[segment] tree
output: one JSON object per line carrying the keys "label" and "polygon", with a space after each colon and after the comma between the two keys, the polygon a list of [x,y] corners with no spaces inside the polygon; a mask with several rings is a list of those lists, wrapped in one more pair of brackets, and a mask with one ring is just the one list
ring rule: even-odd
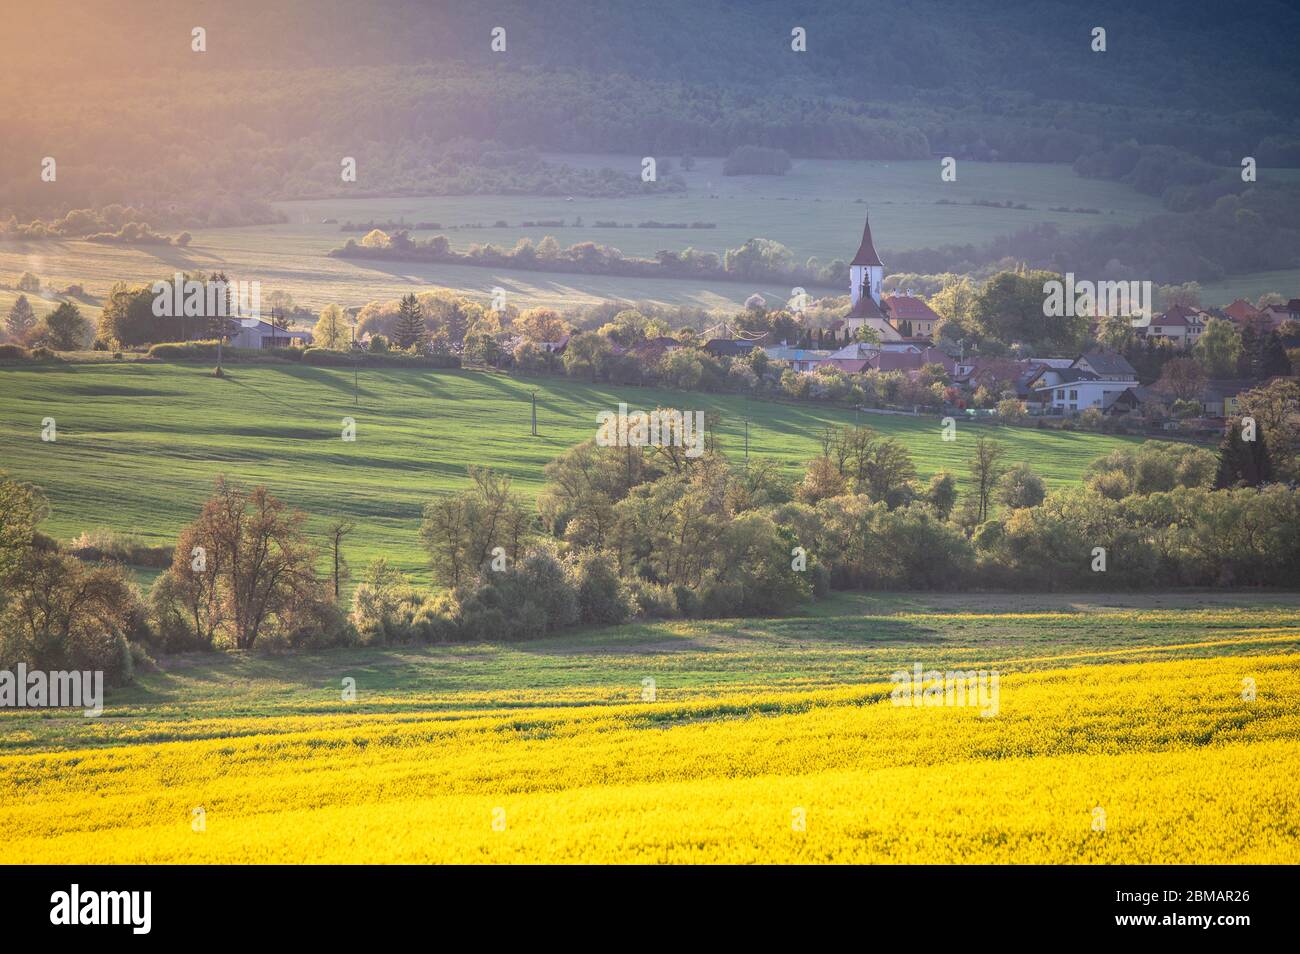
{"label": "tree", "polygon": [[1213,317],[1207,324],[1200,338],[1193,349],[1196,358],[1209,377],[1228,377],[1236,373],[1242,349],[1241,335],[1231,322]]}
{"label": "tree", "polygon": [[332,569],[331,576],[333,595],[335,602],[339,601],[342,582],[349,576],[347,562],[342,553],[342,543],[345,537],[355,529],[355,524],[348,521],[337,521],[330,526],[330,543],[332,562]]}
{"label": "tree", "polygon": [[972,308],[972,317],[984,334],[1007,344],[1014,341],[1055,350],[1075,350],[1087,335],[1089,316],[1047,315],[1044,287],[1048,281],[1059,281],[1059,276],[1047,271],[1011,272],[1003,271],[991,277],[977,293]]}
{"label": "tree", "polygon": [[24,344],[37,324],[37,318],[26,296],[20,293],[7,315],[5,321],[5,327],[8,334],[14,341]]}
{"label": "tree", "polygon": [[155,602],[169,616],[185,620],[193,637],[208,644],[222,638],[238,649],[251,649],[268,629],[290,636],[305,624],[316,623],[325,594],[315,572],[316,552],[303,532],[306,514],[289,508],[260,485],[248,491],[220,476],[198,519],[181,531],[171,564]]}
{"label": "tree", "polygon": [[567,322],[553,309],[542,307],[536,307],[523,312],[512,323],[512,329],[525,339],[538,344],[558,342],[570,330]]}
{"label": "tree", "polygon": [[[604,373],[608,359],[612,352],[611,344],[607,338],[593,332],[582,332],[572,336],[567,343],[562,359],[566,374],[573,376],[584,374],[588,375],[593,384],[600,375]],[[676,353],[672,351],[669,356]]]}
{"label": "tree", "polygon": [[844,494],[847,488],[847,480],[834,460],[830,456],[822,455],[812,460],[807,466],[803,480],[796,489],[796,496],[800,501],[812,504]]}
{"label": "tree", "polygon": [[866,494],[874,501],[884,501],[892,508],[908,501],[911,484],[916,476],[916,471],[910,454],[902,443],[892,437],[881,440],[871,440],[854,462],[857,492]]}
{"label": "tree", "polygon": [[703,352],[688,348],[679,348],[663,354],[657,365],[658,372],[666,385],[679,390],[693,390],[699,386],[705,375],[705,365],[702,356]]}
{"label": "tree", "polygon": [[41,283],[39,277],[29,271],[25,271],[18,280],[16,287],[20,292],[35,293],[39,293],[41,288]]}
{"label": "tree", "polygon": [[1131,319],[1126,315],[1102,315],[1098,321],[1097,342],[1106,348],[1118,352],[1122,352],[1133,343],[1135,337]]}
{"label": "tree", "polygon": [[1027,414],[1024,402],[1014,397],[1001,399],[997,405],[997,413],[1000,421],[1011,423],[1022,421],[1026,418]]}
{"label": "tree", "polygon": [[1238,395],[1237,402],[1240,416],[1254,418],[1258,431],[1268,441],[1272,466],[1280,480],[1298,480],[1300,476],[1297,455],[1300,451],[1300,383],[1286,379],[1275,379],[1267,384]]}
{"label": "tree", "polygon": [[924,500],[932,506],[941,518],[947,519],[956,503],[958,494],[955,476],[947,471],[940,471],[931,478],[924,494]]}
{"label": "tree", "polygon": [[392,337],[393,343],[397,348],[405,350],[420,347],[427,338],[427,329],[423,309],[413,292],[401,298],[397,320]]}
{"label": "tree", "polygon": [[1258,367],[1256,371],[1257,378],[1265,379],[1278,376],[1286,377],[1292,374],[1292,363],[1283,344],[1279,334],[1275,329],[1260,337],[1258,344]]}
{"label": "tree", "polygon": [[348,345],[348,338],[343,310],[338,304],[330,303],[323,308],[313,331],[313,341],[316,346],[334,350],[343,350]]}
{"label": "tree", "polygon": [[998,481],[997,490],[997,498],[1000,503],[1013,510],[1036,506],[1045,499],[1045,487],[1042,479],[1026,464],[1019,464],[1006,471]]}
{"label": "tree", "polygon": [[101,313],[96,336],[98,341],[106,343],[115,342],[123,347],[163,341],[185,339],[196,319],[179,316],[158,317],[153,311],[155,296],[150,286],[131,287],[124,283],[116,283],[111,290]]}
{"label": "tree", "polygon": [[992,495],[1002,472],[1000,461],[1004,450],[1000,443],[981,435],[976,441],[974,453],[969,460],[970,473],[975,483],[976,503],[976,514],[979,524],[988,519]]}
{"label": "tree", "polygon": [[1165,363],[1160,377],[1154,385],[1155,390],[1179,400],[1191,400],[1199,398],[1204,388],[1207,378],[1204,368],[1199,362],[1190,358],[1176,358]]}
{"label": "tree", "polygon": [[0,622],[0,660],[25,662],[30,667],[45,670],[101,670],[108,685],[117,685],[130,680],[131,656],[127,640],[143,614],[138,592],[120,564],[94,566],[55,550],[30,548],[4,582],[8,596]]}
{"label": "tree", "polygon": [[32,335],[32,341],[58,351],[71,351],[80,349],[90,336],[91,330],[90,324],[82,316],[76,305],[69,302],[63,302],[52,312],[43,318]]}
{"label": "tree", "polygon": [[1238,419],[1231,422],[1226,433],[1219,446],[1219,463],[1215,481],[1216,490],[1244,486],[1257,487],[1274,479],[1270,453],[1263,432],[1257,428],[1254,440],[1248,441],[1244,439],[1242,422]]}
{"label": "tree", "polygon": [[[0,584],[17,566],[31,546],[36,527],[46,514],[46,503],[39,491],[33,486],[9,478],[4,472],[0,470]],[[4,586],[0,585],[0,606],[4,598]]]}
{"label": "tree", "polygon": [[489,469],[470,466],[468,472],[474,485],[468,490],[439,497],[425,507],[420,533],[429,557],[435,581],[444,586],[456,587],[473,579],[493,555],[493,550],[498,546],[509,563],[517,560],[532,532],[529,510],[521,497],[510,490],[510,477],[494,475]]}
{"label": "tree", "polygon": [[1178,305],[1194,309],[1201,307],[1201,287],[1198,282],[1192,281],[1179,285],[1168,285],[1160,286],[1157,291],[1163,307],[1166,311]]}

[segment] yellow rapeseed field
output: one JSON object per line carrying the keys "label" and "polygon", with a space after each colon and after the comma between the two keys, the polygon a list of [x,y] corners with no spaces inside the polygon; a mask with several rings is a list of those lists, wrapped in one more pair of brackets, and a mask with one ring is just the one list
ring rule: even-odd
{"label": "yellow rapeseed field", "polygon": [[903,707],[890,702],[891,684],[658,696],[657,701],[583,702],[439,711],[368,712],[364,701],[348,712],[192,719],[179,726],[138,720],[102,723],[106,745],[0,756],[0,862],[859,862],[1140,863],[1300,863],[1300,654],[1283,653],[1125,662],[1003,673],[996,716],[968,707]]}

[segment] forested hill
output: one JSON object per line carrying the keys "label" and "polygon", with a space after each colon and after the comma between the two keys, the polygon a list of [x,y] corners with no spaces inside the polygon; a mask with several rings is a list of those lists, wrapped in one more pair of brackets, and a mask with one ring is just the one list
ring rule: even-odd
{"label": "forested hill", "polygon": [[[357,155],[379,190],[420,182],[433,152],[456,140],[567,152],[718,156],[744,144],[778,147],[797,157],[918,158],[938,154],[989,160],[1072,162],[1127,142],[1169,147],[1224,168],[1254,154],[1262,165],[1300,165],[1300,59],[1293,54],[1300,13],[1281,0],[1234,4],[1165,0],[1100,0],[1082,6],[1071,0],[875,0],[859,3],[777,0],[488,0],[482,3],[418,0],[222,0],[135,0],[113,3],[48,0],[7,10],[0,34],[0,136],[20,148],[0,149],[0,214],[47,215],[83,206],[225,197],[272,199],[337,189],[339,155]],[[30,175],[42,156],[60,157],[57,190]],[[793,28],[807,30],[807,53],[790,50]],[[1091,51],[1092,28],[1106,28],[1106,53]],[[191,51],[191,31],[205,29],[206,52]],[[506,51],[491,51],[492,30],[505,28]]]}
{"label": "forested hill", "polygon": [[[469,3],[458,0],[278,0],[224,0],[219,4],[164,0],[93,4],[78,0],[46,0],[8,10],[0,44],[6,71],[39,69],[58,57],[94,76],[192,64],[188,33],[202,25],[210,37],[207,67],[278,68],[370,66],[455,61],[486,66],[527,65],[692,84],[737,86],[759,94],[801,89],[866,101],[918,92],[957,97],[1000,90],[1063,101],[1195,109],[1214,113],[1257,109],[1266,90],[1269,109],[1287,117],[1300,105],[1300,68],[1293,44],[1300,31],[1300,10],[1284,0],[1240,2],[1189,0],[930,0],[491,0]],[[808,30],[807,54],[790,54],[790,30],[797,25]],[[1089,32],[1098,25],[1107,29],[1107,54],[1092,53]],[[506,54],[489,50],[489,33],[497,25],[507,29]]]}

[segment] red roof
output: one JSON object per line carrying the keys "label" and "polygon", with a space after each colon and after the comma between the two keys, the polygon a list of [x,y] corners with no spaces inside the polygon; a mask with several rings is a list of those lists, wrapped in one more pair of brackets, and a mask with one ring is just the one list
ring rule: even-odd
{"label": "red roof", "polygon": [[864,293],[845,317],[850,318],[871,318],[889,321],[885,313],[875,301],[870,294]]}
{"label": "red roof", "polygon": [[921,368],[925,362],[921,354],[913,352],[880,352],[869,360],[872,367],[881,372],[905,370],[916,370]]}
{"label": "red roof", "polygon": [[868,218],[865,223],[862,241],[854,258],[850,264],[854,266],[884,266],[874,247]]}
{"label": "red roof", "polygon": [[885,300],[892,320],[922,320],[937,321],[941,319],[922,298],[911,296],[887,296]]}
{"label": "red roof", "polygon": [[819,366],[827,366],[836,368],[846,373],[854,374],[863,372],[869,365],[869,361],[865,359],[832,358],[821,361]]}
{"label": "red roof", "polygon": [[1255,307],[1245,300],[1238,298],[1222,310],[1233,320],[1239,323],[1248,321],[1258,316],[1259,312]]}
{"label": "red roof", "polygon": [[920,354],[924,364],[937,364],[942,366],[947,372],[951,373],[956,368],[956,362],[945,352],[940,349],[931,347],[926,349]]}

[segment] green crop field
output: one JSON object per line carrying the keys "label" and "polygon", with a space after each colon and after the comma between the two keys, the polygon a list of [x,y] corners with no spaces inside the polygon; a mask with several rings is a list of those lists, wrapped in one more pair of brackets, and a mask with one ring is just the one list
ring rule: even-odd
{"label": "green crop field", "polygon": [[[592,627],[523,644],[487,643],[337,649],[275,657],[253,654],[183,654],[160,659],[162,671],[138,674],[135,684],[111,691],[107,699],[109,719],[89,720],[19,712],[7,714],[0,754],[102,746],[134,741],[137,726],[149,725],[146,743],[207,738],[204,720],[225,720],[224,737],[283,731],[271,718],[310,716],[338,724],[379,715],[486,712],[535,706],[616,705],[639,700],[643,677],[652,676],[661,695],[674,700],[855,685],[883,680],[899,666],[985,666],[1018,672],[1055,668],[1295,650],[1300,621],[1300,597],[1282,592],[1248,600],[1235,593],[1187,593],[1169,594],[890,594],[833,593],[784,618],[635,622],[612,627]],[[332,690],[346,674],[356,679],[365,701],[364,716]]]}
{"label": "green crop field", "polygon": [[[791,477],[818,451],[817,434],[826,424],[854,422],[853,411],[747,400],[742,397],[596,386],[551,377],[531,379],[484,373],[369,369],[360,372],[359,403],[354,405],[353,376],[348,370],[290,365],[230,365],[223,381],[202,365],[100,362],[0,367],[0,467],[44,487],[52,508],[44,530],[63,539],[100,525],[164,545],[196,514],[218,474],[266,485],[277,495],[310,513],[315,532],[337,517],[357,522],[347,553],[355,569],[380,556],[427,582],[418,536],[420,513],[431,496],[466,485],[466,464],[485,465],[511,475],[518,490],[531,497],[543,484],[542,467],[570,446],[595,436],[597,414],[625,400],[633,410],[660,406],[717,411],[719,443],[735,462],[743,459],[745,420],[750,420],[750,454],[777,459]],[[956,442],[942,442],[938,419],[863,414],[857,419],[907,443],[923,478],[947,467],[963,481],[975,429],[1006,442],[1010,462],[1027,462],[1054,487],[1078,480],[1089,461],[1121,443],[1120,437],[961,424]],[[529,436],[529,394],[536,389],[540,437]],[[356,419],[356,442],[341,440],[343,417]],[[55,418],[57,441],[41,441],[42,420]]]}

